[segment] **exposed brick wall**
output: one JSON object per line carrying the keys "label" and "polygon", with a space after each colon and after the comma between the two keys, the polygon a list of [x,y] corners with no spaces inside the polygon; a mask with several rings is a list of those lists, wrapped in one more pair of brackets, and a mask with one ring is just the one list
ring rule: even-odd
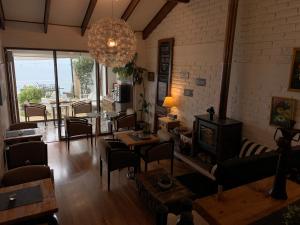
{"label": "exposed brick wall", "polygon": [[[293,49],[295,47],[300,47],[300,0],[240,0],[238,20],[234,53],[234,62],[232,70],[231,86],[229,104],[229,116],[242,120],[244,123],[244,135],[269,146],[274,146],[273,135],[275,128],[269,125],[271,102],[272,96],[291,97],[300,100],[300,93],[287,91],[288,87]],[[296,121],[300,124],[300,104],[298,104],[296,115]]]}
{"label": "exposed brick wall", "polygon": [[[209,106],[214,106],[218,109],[219,100],[223,53],[225,35],[225,31],[227,8],[227,0],[192,0],[187,4],[178,4],[173,10],[154,31],[146,41],[146,51],[147,55],[146,66],[150,71],[157,72],[157,51],[159,39],[175,37],[173,73],[172,76],[172,95],[177,101],[178,107],[173,110],[179,115],[179,119],[184,122],[187,126],[191,127],[194,119],[194,115],[204,113]],[[156,81],[154,82],[146,82],[147,89],[146,93],[148,98],[152,104],[152,111],[154,110],[156,91]],[[195,79],[199,77],[207,79],[207,85],[204,87],[196,86]],[[184,88],[194,89],[194,97],[187,97],[183,96]],[[190,73],[189,79],[182,78],[180,74],[182,70]]]}

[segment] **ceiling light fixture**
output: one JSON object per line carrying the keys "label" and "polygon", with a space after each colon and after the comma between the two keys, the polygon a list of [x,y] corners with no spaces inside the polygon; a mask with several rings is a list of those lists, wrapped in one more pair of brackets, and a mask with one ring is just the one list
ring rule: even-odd
{"label": "ceiling light fixture", "polygon": [[113,18],[113,0],[112,1],[112,18],[105,18],[101,19],[92,25],[88,32],[88,48],[91,56],[101,64],[105,65],[109,67],[120,67],[124,66],[134,58],[136,51],[136,39],[135,35],[133,31],[130,27],[124,20]]}

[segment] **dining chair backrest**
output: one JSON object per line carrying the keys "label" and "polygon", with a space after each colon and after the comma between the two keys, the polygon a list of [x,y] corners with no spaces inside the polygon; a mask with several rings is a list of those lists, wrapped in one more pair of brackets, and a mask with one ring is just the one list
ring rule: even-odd
{"label": "dining chair backrest", "polygon": [[115,126],[116,131],[120,131],[122,128],[122,130],[124,129],[128,130],[137,128],[136,127],[136,113],[133,113],[133,114],[122,116],[116,119],[115,124],[116,128]]}
{"label": "dining chair backrest", "polygon": [[24,166],[27,165],[47,165],[48,163],[47,148],[47,144],[41,141],[32,141],[28,142],[24,142],[15,144],[9,146],[8,150],[6,150],[7,164],[8,169],[11,169]]}
{"label": "dining chair backrest", "polygon": [[86,113],[91,113],[92,111],[92,104],[91,102],[79,101],[80,102],[76,102],[72,104],[73,114],[75,117],[77,114]]}
{"label": "dining chair backrest", "polygon": [[22,122],[18,123],[12,124],[9,126],[9,129],[10,131],[15,130],[27,129],[31,129],[38,128],[38,127],[37,123],[31,122]]}
{"label": "dining chair backrest", "polygon": [[46,113],[46,106],[41,104],[29,103],[31,104],[25,104],[24,106],[25,116],[27,117],[38,116],[42,116],[44,117]]}
{"label": "dining chair backrest", "polygon": [[28,166],[25,166],[13,169],[6,172],[3,176],[1,183],[2,186],[11,186],[20,184],[34,181],[43,179],[52,178],[52,174],[50,169],[48,166],[42,165],[32,165]]}

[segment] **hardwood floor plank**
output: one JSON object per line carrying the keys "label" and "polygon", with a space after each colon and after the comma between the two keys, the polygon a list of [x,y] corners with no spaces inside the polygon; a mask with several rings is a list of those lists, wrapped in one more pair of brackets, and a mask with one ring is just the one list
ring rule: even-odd
{"label": "hardwood floor plank", "polygon": [[[69,153],[64,142],[54,142],[48,144],[49,164],[54,171],[55,181],[55,188],[59,210],[58,217],[60,225],[149,225],[153,225],[155,220],[154,216],[149,210],[146,205],[139,196],[136,188],[135,181],[126,179],[127,169],[111,172],[111,191],[107,193],[107,175],[105,166],[102,178],[100,177],[99,170],[99,153],[96,148],[92,146],[84,139],[71,142]],[[181,162],[175,160],[174,170],[175,176],[192,171]],[[158,167],[165,167],[168,171],[170,166],[169,161],[162,161],[159,165],[155,162],[149,165],[149,170]]]}

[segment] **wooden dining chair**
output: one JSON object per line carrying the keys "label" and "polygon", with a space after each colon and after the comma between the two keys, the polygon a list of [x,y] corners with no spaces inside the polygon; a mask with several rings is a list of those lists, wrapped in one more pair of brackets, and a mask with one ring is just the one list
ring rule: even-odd
{"label": "wooden dining chair", "polygon": [[34,181],[44,179],[51,178],[53,181],[53,174],[49,166],[43,165],[27,165],[29,166],[24,166],[9,170],[5,173],[4,174],[0,184],[3,186],[11,186],[20,184]]}
{"label": "wooden dining chair", "polygon": [[38,127],[37,123],[33,122],[22,122],[13,124],[10,125],[8,130],[12,131],[13,130],[29,129],[31,129],[38,128]]}
{"label": "wooden dining chair", "polygon": [[144,160],[145,164],[145,172],[147,172],[148,168],[148,163],[161,160],[170,159],[171,161],[171,174],[173,174],[174,153],[174,144],[172,140],[168,141],[167,141],[151,145],[151,146],[143,148],[140,151],[140,155],[143,160]]}
{"label": "wooden dining chair", "polygon": [[[2,187],[7,187],[21,184],[36,181],[50,178],[54,186],[54,181],[53,170],[50,169],[50,167],[43,165],[29,165],[31,166],[26,166],[20,167],[10,170],[5,173],[4,174],[2,179],[0,183]],[[47,216],[43,216],[32,219],[28,218],[28,220],[22,222],[15,225],[42,225],[46,224],[51,225],[58,225],[58,221],[56,216],[54,213],[53,215]]]}
{"label": "wooden dining chair", "polygon": [[92,111],[92,104],[89,100],[89,102],[83,101],[79,101],[72,104],[72,116],[76,116],[75,117],[79,114],[86,113],[91,113]]}
{"label": "wooden dining chair", "polygon": [[86,137],[87,139],[90,138],[91,140],[91,145],[93,145],[93,136],[92,125],[88,123],[88,120],[83,118],[73,117],[65,117],[65,136],[67,145],[67,149],[69,150],[70,144],[70,140],[74,138],[79,138]]}
{"label": "wooden dining chair", "polygon": [[11,145],[10,145],[6,151],[6,154],[7,166],[9,170],[15,168],[24,166],[29,165],[48,165],[48,159],[47,144],[41,141],[31,141],[29,142],[24,142]]}
{"label": "wooden dining chair", "polygon": [[134,173],[136,173],[138,169],[139,163],[139,158],[134,152],[129,150],[129,148],[122,143],[118,141],[114,140],[106,140],[102,138],[99,142],[98,147],[100,151],[100,176],[102,176],[103,168],[103,163],[107,164],[106,165],[107,171],[107,179],[108,191],[110,191],[110,172],[115,171],[113,170],[118,170],[129,167],[134,167]]}
{"label": "wooden dining chair", "polygon": [[30,117],[34,117],[38,116],[40,117],[44,117],[45,127],[47,124],[47,113],[46,106],[42,104],[30,103],[28,104],[24,104],[25,121],[28,122],[30,121]]}

